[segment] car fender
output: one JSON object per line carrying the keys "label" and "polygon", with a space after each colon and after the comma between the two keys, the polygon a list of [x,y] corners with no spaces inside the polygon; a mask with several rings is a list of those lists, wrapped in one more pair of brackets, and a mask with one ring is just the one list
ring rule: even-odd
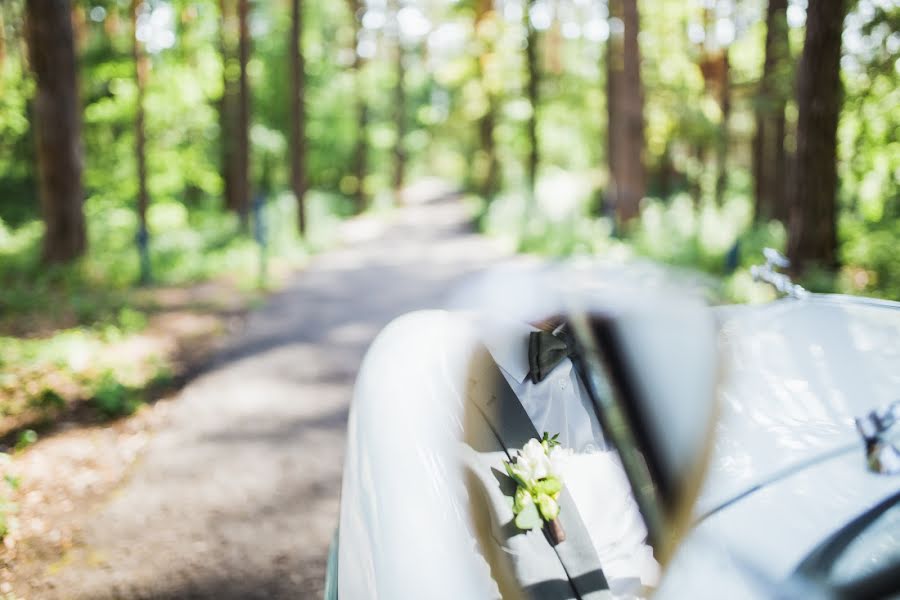
{"label": "car fender", "polygon": [[474,329],[465,315],[443,311],[423,311],[404,315],[387,326],[377,337],[364,357],[355,387],[348,424],[348,439],[342,486],[338,557],[338,593],[343,598],[491,598],[493,582],[470,533],[470,512],[459,455],[463,418],[463,389],[472,356],[478,345]]}

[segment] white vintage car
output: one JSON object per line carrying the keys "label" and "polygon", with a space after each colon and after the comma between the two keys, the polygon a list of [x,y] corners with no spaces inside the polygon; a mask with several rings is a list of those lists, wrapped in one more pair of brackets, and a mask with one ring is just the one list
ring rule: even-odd
{"label": "white vintage car", "polygon": [[[900,457],[890,430],[900,411],[900,303],[806,292],[776,273],[771,264],[757,274],[789,295],[768,304],[709,308],[679,285],[641,269],[558,267],[497,272],[466,288],[447,310],[408,314],[388,326],[371,346],[359,374],[350,416],[339,525],[329,557],[326,599],[521,598],[900,598]],[[505,545],[499,557],[477,532],[486,510],[465,471],[471,451],[469,385],[484,358],[479,337],[486,314],[532,322],[550,315],[563,315],[576,332],[582,356],[582,379],[607,439],[618,454],[662,574],[659,582],[628,595],[581,587],[568,569],[564,585],[504,585],[496,561],[527,560]]]}

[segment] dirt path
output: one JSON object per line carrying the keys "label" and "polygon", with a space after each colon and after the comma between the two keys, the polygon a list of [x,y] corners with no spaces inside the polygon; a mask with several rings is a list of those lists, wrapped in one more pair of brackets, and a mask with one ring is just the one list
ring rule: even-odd
{"label": "dirt path", "polygon": [[379,329],[395,316],[418,308],[440,306],[445,293],[463,276],[496,260],[504,254],[497,245],[469,232],[463,207],[457,201],[445,200],[405,207],[386,226],[377,221],[359,221],[349,225],[345,248],[322,255],[287,288],[250,317],[245,331],[233,340],[206,373],[192,382],[168,409],[169,424],[149,440],[145,454],[127,483],[99,508],[82,517],[80,541],[64,558],[18,593],[29,598],[217,598],[312,598],[321,597],[327,546],[336,525],[347,416],[353,378],[366,347]]}

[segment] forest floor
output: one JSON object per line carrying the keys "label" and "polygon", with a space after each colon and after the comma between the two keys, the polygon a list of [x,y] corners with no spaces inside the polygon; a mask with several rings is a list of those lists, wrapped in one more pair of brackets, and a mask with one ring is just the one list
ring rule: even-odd
{"label": "forest floor", "polygon": [[23,475],[23,519],[30,533],[19,538],[0,566],[0,597],[34,599],[175,598],[230,599],[322,597],[327,549],[337,521],[346,427],[353,380],[365,350],[378,331],[393,318],[414,309],[442,306],[447,294],[462,278],[505,257],[509,249],[474,232],[466,208],[451,194],[428,185],[408,193],[409,205],[385,216],[356,218],[343,225],[341,247],[318,256],[258,310],[251,312],[237,332],[231,333],[205,369],[190,380],[181,391],[115,423],[61,431],[14,458],[15,465],[40,476]]}

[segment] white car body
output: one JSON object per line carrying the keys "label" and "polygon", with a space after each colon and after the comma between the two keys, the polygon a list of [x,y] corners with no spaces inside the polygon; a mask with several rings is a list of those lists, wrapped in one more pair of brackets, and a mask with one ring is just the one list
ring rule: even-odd
{"label": "white car body", "polygon": [[[853,419],[900,398],[900,304],[812,294],[804,299],[786,299],[763,305],[716,308],[724,343],[724,376],[711,461],[695,514],[697,521],[669,565],[656,598],[765,598],[774,596],[804,558],[831,533],[900,490],[900,477],[870,473]],[[469,352],[478,338],[465,319],[451,312],[431,311],[403,316],[385,329],[374,342],[360,371],[350,417],[337,548],[330,563],[327,596],[345,598],[494,598],[495,588],[469,530],[470,518],[466,492],[455,461],[463,422],[460,382],[465,381]]]}
{"label": "white car body", "polygon": [[900,304],[821,294],[804,299],[785,299],[767,305],[727,308],[722,313],[728,373],[720,397],[721,416],[717,422],[713,454],[705,484],[695,512],[699,522],[682,545],[656,597],[663,598],[749,598],[765,598],[773,595],[770,585],[785,581],[818,544],[856,517],[900,491],[900,476],[878,474],[867,470],[864,448],[853,419],[900,399]]}

